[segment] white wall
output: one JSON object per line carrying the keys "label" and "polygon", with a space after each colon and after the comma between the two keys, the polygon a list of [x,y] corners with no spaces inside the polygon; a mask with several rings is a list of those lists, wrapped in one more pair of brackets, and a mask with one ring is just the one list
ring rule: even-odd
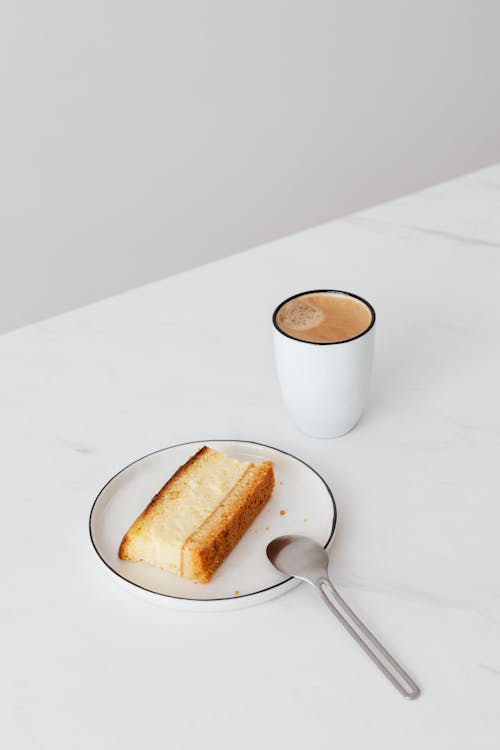
{"label": "white wall", "polygon": [[378,2],[346,0],[288,2],[275,0],[178,0],[3,0],[0,6],[0,248],[1,252],[0,327],[4,330],[76,306],[498,160],[500,156],[500,3],[495,0],[382,0]]}

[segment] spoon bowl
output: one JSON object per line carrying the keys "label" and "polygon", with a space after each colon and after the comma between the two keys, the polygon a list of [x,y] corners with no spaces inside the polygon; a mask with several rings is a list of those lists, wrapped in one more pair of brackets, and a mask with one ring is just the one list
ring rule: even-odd
{"label": "spoon bowl", "polygon": [[285,535],[274,539],[268,545],[266,551],[268,558],[273,565],[284,574],[298,578],[316,586],[319,580],[328,576],[328,554],[323,547],[312,539],[301,535]]}

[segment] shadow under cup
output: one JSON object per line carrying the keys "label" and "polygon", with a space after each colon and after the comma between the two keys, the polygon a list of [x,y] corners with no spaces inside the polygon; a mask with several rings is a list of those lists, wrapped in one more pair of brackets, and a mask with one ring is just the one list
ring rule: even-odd
{"label": "shadow under cup", "polygon": [[[366,300],[355,294],[341,290],[319,289],[299,293],[286,299],[277,306],[272,316],[276,367],[284,401],[293,420],[301,431],[310,436],[321,438],[331,438],[343,435],[354,427],[362,414],[367,398],[372,366],[376,315],[373,306]],[[341,340],[329,341],[310,341],[299,338],[300,331],[286,332],[279,326],[280,311],[292,301],[310,297],[314,295],[332,295],[346,303],[350,300],[356,307],[363,306],[365,315],[365,327],[355,335]],[[310,302],[314,307],[314,300],[307,299],[303,301],[307,307]]]}

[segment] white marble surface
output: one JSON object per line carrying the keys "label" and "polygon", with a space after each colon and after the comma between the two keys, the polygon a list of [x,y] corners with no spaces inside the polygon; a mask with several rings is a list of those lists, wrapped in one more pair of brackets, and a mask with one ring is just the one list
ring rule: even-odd
{"label": "white marble surface", "polygon": [[[194,748],[316,747],[496,749],[500,746],[499,407],[500,166],[492,168],[9,334],[0,339],[2,436],[0,480],[3,514],[1,619],[3,635],[0,737],[4,748]],[[102,569],[88,541],[87,520],[93,497],[108,477],[135,457],[175,442],[227,436],[262,441],[295,453],[316,467],[333,486],[340,514],[330,571],[346,598],[409,669],[424,689],[420,701],[405,703],[305,586],[260,607],[224,614],[184,613],[157,608],[128,595]],[[281,404],[272,359],[270,316],[276,302],[295,291],[329,285],[356,291],[373,302],[378,314],[375,368],[370,406],[356,430],[339,440],[317,441],[296,432]]]}

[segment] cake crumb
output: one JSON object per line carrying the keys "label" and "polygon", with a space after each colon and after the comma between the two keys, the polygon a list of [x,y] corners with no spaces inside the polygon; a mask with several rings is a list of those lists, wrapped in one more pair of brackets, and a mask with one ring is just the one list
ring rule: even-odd
{"label": "cake crumb", "polygon": [[279,512],[281,516],[284,516],[286,513],[287,512],[283,509],[282,508]]}
{"label": "cake crumb", "polygon": [[268,526],[266,526],[265,529],[267,531],[269,531],[270,527]]}
{"label": "cake crumb", "polygon": [[308,518],[306,516],[304,519],[304,522],[308,522]]}
{"label": "cake crumb", "polygon": [[239,590],[235,590],[234,592],[234,596],[238,596],[240,593],[240,591]]}
{"label": "cake crumb", "polygon": [[283,485],[283,481],[280,480],[279,483],[282,487]]}

